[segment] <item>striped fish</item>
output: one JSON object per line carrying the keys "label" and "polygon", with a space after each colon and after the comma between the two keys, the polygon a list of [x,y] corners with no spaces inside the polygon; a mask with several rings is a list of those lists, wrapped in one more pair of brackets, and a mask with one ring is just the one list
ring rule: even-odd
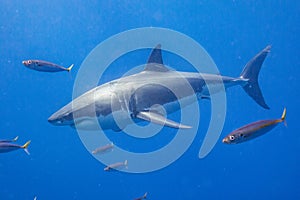
{"label": "striped fish", "polygon": [[281,118],[278,119],[262,120],[251,123],[235,130],[226,136],[222,141],[223,143],[228,144],[235,144],[244,142],[253,139],[262,135],[268,132],[277,126],[279,123],[284,122],[286,126],[286,122],[285,120],[286,116],[286,108],[284,108]]}
{"label": "striped fish", "polygon": [[34,70],[38,71],[47,72],[55,72],[66,71],[70,72],[74,65],[72,64],[70,67],[66,68],[62,66],[46,61],[40,60],[24,60],[26,61],[22,61],[22,64],[27,67]]}
{"label": "striped fish", "polygon": [[1,142],[0,145],[0,153],[4,153],[20,149],[24,149],[24,150],[28,155],[30,154],[27,148],[28,148],[29,145],[31,141],[26,142],[24,145],[20,146],[22,145],[13,144],[9,142]]}

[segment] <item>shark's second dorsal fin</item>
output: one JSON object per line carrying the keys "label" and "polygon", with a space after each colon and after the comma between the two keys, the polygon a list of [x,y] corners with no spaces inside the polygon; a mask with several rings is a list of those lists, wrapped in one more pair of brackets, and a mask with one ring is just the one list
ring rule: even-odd
{"label": "shark's second dorsal fin", "polygon": [[161,44],[158,44],[152,51],[147,62],[147,64],[144,70],[145,71],[151,71],[162,72],[166,72],[170,70],[164,66],[163,63],[161,51]]}

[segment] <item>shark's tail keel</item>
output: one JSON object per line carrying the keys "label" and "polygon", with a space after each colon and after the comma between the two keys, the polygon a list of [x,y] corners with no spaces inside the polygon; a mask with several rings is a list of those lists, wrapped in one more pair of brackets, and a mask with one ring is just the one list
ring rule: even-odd
{"label": "shark's tail keel", "polygon": [[261,106],[266,109],[269,109],[269,106],[266,104],[260,88],[258,82],[258,75],[262,65],[267,55],[270,52],[271,46],[269,45],[265,48],[247,63],[242,72],[239,78],[248,79],[247,84],[243,86],[244,89],[248,95],[252,98]]}

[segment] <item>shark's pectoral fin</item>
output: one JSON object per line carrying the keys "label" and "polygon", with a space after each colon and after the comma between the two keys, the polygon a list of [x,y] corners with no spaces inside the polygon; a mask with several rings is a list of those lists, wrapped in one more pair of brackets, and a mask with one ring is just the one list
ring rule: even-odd
{"label": "shark's pectoral fin", "polygon": [[180,129],[184,129],[193,128],[190,126],[184,125],[173,121],[166,118],[162,115],[155,112],[147,111],[141,111],[136,114],[136,117],[140,119],[164,126],[168,126],[174,128]]}

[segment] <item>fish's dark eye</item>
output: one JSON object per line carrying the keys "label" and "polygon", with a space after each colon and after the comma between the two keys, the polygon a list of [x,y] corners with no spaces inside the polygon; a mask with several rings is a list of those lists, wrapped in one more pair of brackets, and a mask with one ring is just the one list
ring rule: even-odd
{"label": "fish's dark eye", "polygon": [[229,137],[230,140],[234,140],[235,138],[236,137],[232,135],[230,136]]}
{"label": "fish's dark eye", "polygon": [[28,60],[28,64],[32,64],[32,61],[30,60]]}

